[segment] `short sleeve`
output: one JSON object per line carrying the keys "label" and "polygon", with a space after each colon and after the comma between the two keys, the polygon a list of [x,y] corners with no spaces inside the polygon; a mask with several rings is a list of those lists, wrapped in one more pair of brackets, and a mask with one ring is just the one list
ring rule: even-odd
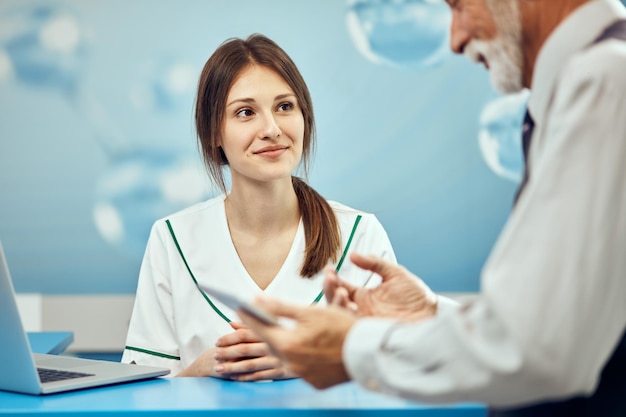
{"label": "short sleeve", "polygon": [[140,270],[135,302],[129,326],[125,348],[123,353],[122,362],[165,367],[171,370],[170,376],[176,375],[181,369],[180,355],[173,317],[173,300],[170,281],[166,272],[168,259],[166,247],[164,240],[166,231],[156,223],[152,228]]}

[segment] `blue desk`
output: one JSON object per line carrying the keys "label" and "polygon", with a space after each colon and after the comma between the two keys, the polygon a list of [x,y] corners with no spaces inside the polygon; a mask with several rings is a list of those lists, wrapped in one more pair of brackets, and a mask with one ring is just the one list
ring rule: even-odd
{"label": "blue desk", "polygon": [[486,411],[482,405],[430,406],[400,400],[369,392],[351,383],[319,392],[301,380],[292,380],[267,383],[247,383],[224,381],[212,378],[160,378],[146,381],[45,396],[30,396],[0,391],[0,415],[39,415],[50,413],[57,417],[66,415],[79,416],[117,416],[137,414],[141,416],[175,416],[206,415],[214,417],[237,416],[320,416],[329,417],[333,416],[366,417],[374,416],[453,417],[485,417]]}
{"label": "blue desk", "polygon": [[27,334],[31,349],[34,353],[57,354],[64,352],[74,339],[73,332],[28,332]]}

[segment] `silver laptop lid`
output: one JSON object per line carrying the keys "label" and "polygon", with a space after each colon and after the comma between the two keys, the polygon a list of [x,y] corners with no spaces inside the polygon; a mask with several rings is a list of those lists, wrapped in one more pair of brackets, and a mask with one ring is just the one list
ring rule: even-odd
{"label": "silver laptop lid", "polygon": [[17,306],[15,294],[3,248],[0,241],[0,333],[2,340],[0,351],[0,389],[35,394],[40,393],[42,388],[32,356],[28,339],[23,327]]}
{"label": "silver laptop lid", "polygon": [[[15,294],[6,258],[0,241],[0,335],[2,343],[0,349],[0,390],[12,391],[29,394],[46,394],[140,380],[166,375],[170,372],[168,368],[125,364],[116,362],[41,354],[32,354],[30,345],[22,324],[17,306]],[[49,369],[77,372],[88,375],[82,377],[41,383],[39,377],[37,366]]]}

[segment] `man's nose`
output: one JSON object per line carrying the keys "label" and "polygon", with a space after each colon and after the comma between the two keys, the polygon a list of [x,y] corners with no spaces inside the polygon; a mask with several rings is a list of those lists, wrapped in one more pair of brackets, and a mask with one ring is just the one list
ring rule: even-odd
{"label": "man's nose", "polygon": [[453,52],[459,54],[463,54],[465,48],[468,43],[471,39],[469,32],[465,29],[462,22],[457,13],[453,12],[451,25],[450,30],[450,47]]}

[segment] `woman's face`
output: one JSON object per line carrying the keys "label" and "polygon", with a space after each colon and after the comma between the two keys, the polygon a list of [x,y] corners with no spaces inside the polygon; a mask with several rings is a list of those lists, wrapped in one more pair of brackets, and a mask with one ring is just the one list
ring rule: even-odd
{"label": "woman's face", "polygon": [[301,160],[304,131],[304,118],[295,94],[286,82],[275,72],[267,67],[252,65],[243,70],[233,84],[227,96],[221,146],[228,160],[234,185],[241,180],[257,182],[273,181],[279,179],[289,178]]}

